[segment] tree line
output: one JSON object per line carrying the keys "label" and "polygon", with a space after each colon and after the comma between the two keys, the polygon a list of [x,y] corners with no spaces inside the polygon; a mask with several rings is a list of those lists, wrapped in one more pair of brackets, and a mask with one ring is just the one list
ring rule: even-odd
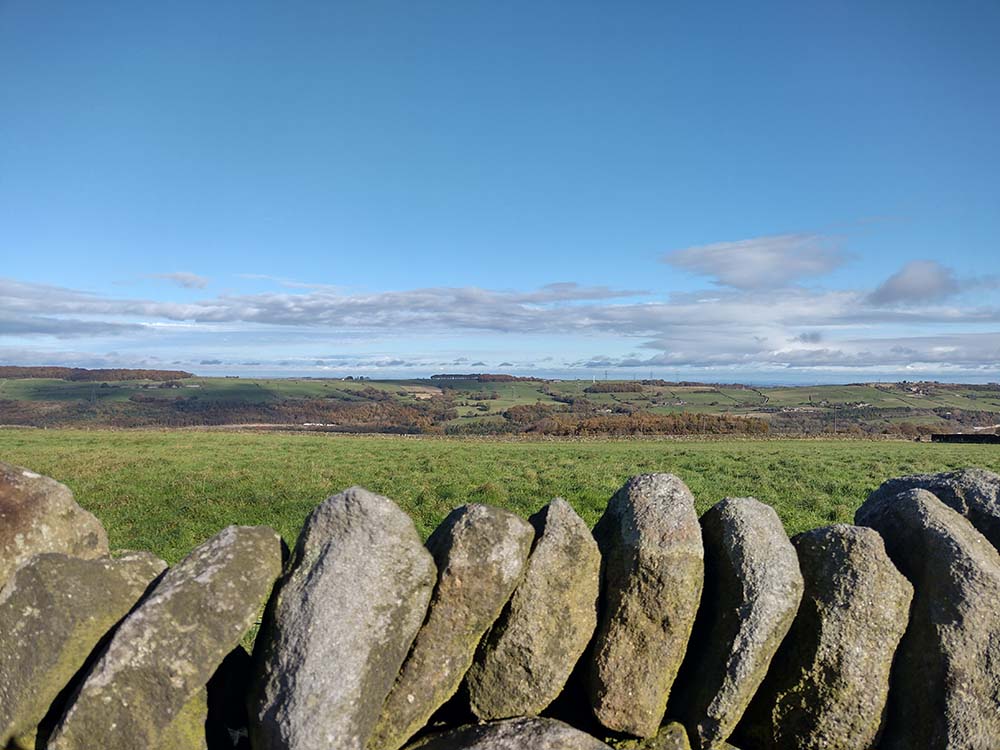
{"label": "tree line", "polygon": [[113,369],[97,369],[39,366],[0,366],[0,378],[18,379],[33,378],[58,379],[81,382],[113,382],[137,380],[167,381],[195,377],[192,373],[176,370],[112,368]]}

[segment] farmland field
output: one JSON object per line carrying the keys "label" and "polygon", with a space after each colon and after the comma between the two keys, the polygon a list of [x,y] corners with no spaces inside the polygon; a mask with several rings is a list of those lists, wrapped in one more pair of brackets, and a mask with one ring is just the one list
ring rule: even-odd
{"label": "farmland field", "polygon": [[366,379],[197,377],[183,372],[162,372],[157,380],[143,377],[148,371],[111,371],[115,379],[99,380],[102,371],[72,371],[77,379],[63,379],[51,368],[0,368],[0,425],[60,428],[140,427],[144,428],[255,424],[281,429],[316,429],[328,431],[468,435],[532,433],[565,436],[613,436],[707,434],[812,436],[837,434],[914,436],[942,432],[994,431],[1000,423],[1000,385],[966,385],[931,382],[872,383],[832,386],[773,387],[662,381],[603,381],[516,379],[509,376],[440,376],[428,379],[375,381]]}
{"label": "farmland field", "polygon": [[110,431],[0,429],[0,460],[27,467],[70,485],[80,503],[97,515],[108,529],[113,548],[149,549],[173,563],[198,543],[229,523],[271,525],[292,544],[307,513],[323,498],[356,483],[393,498],[413,516],[425,537],[452,507],[468,502],[496,504],[528,516],[555,495],[567,498],[590,525],[596,521],[611,494],[631,474],[662,470],[678,474],[694,491],[700,512],[724,497],[752,495],[776,508],[790,533],[835,522],[850,522],[856,507],[886,477],[921,471],[936,471],[974,465],[1000,472],[1000,447],[993,445],[948,445],[899,441],[798,440],[588,440],[540,441],[171,430]]}

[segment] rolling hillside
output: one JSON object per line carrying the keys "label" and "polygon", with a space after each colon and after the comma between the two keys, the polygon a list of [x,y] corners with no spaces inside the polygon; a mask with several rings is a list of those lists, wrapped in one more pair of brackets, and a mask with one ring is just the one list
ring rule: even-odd
{"label": "rolling hillside", "polygon": [[266,379],[192,376],[183,372],[171,377],[139,371],[132,380],[115,371],[114,379],[98,380],[75,374],[73,378],[23,377],[25,368],[18,368],[17,377],[0,377],[0,424],[43,427],[89,426],[140,427],[246,426],[331,431],[460,434],[529,434],[563,436],[661,434],[900,435],[913,438],[933,432],[992,431],[1000,421],[1000,385],[962,385],[931,382],[871,383],[829,386],[771,387],[658,381],[599,381],[519,379],[506,376],[455,376],[416,380],[318,379]]}

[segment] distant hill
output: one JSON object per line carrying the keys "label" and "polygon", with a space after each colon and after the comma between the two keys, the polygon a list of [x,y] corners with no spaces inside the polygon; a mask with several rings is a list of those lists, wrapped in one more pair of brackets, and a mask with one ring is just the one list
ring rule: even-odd
{"label": "distant hill", "polygon": [[0,425],[148,427],[254,425],[259,428],[362,432],[396,432],[459,435],[539,435],[565,437],[655,435],[690,435],[887,436],[920,438],[939,433],[981,434],[1000,427],[1000,384],[967,385],[932,382],[868,383],[814,386],[755,386],[651,380],[546,380],[482,373],[404,380],[197,377],[183,371],[0,367]]}
{"label": "distant hill", "polygon": [[475,381],[481,383],[496,382],[500,383],[505,382],[543,382],[541,378],[526,376],[515,376],[507,374],[476,373],[462,374],[452,374],[447,373],[432,375],[431,380]]}
{"label": "distant hill", "polygon": [[194,377],[192,373],[178,370],[132,369],[88,369],[84,368],[0,366],[0,378],[23,379],[59,379],[80,382],[114,382],[136,380],[167,381]]}

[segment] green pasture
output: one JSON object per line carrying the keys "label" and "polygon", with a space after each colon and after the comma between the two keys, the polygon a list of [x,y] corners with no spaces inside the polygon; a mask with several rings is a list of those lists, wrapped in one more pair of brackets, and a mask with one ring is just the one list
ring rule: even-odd
{"label": "green pasture", "polygon": [[488,395],[496,393],[498,398],[489,402],[493,405],[493,411],[500,411],[514,405],[523,404],[533,404],[537,402],[550,403],[556,402],[542,390],[544,384],[536,382],[489,382],[467,381],[418,381],[424,384],[428,384],[453,390],[457,399],[461,400],[465,394],[473,395],[477,394]]}
{"label": "green pasture", "polygon": [[111,431],[0,429],[0,459],[55,477],[71,487],[80,503],[98,515],[108,530],[114,548],[149,549],[173,563],[195,545],[228,524],[266,524],[274,527],[292,544],[307,513],[322,499],[356,483],[393,498],[412,515],[425,537],[452,507],[472,501],[500,505],[527,516],[555,496],[566,497],[591,525],[597,520],[609,497],[630,474],[654,471],[676,472],[691,487],[701,512],[725,496],[753,496],[776,507],[790,534],[834,522],[850,522],[855,508],[883,479],[902,474],[977,465],[1000,472],[1000,446],[874,441],[748,440],[499,441],[376,436],[196,431]]}
{"label": "green pasture", "polygon": [[[907,385],[847,385],[747,388],[706,385],[688,386],[646,385],[641,392],[587,393],[591,380],[480,382],[476,380],[400,380],[392,381],[291,378],[250,378],[194,377],[177,381],[177,387],[167,388],[150,381],[126,381],[102,383],[76,382],[53,379],[0,379],[0,399],[65,402],[126,401],[136,393],[163,398],[192,398],[216,402],[271,403],[287,399],[330,398],[341,400],[367,400],[365,390],[372,389],[385,392],[402,403],[415,403],[419,398],[412,390],[427,389],[436,396],[445,388],[452,396],[459,416],[455,423],[501,413],[514,405],[557,402],[546,390],[567,397],[583,398],[600,408],[612,409],[621,405],[658,414],[693,412],[713,414],[766,415],[767,410],[794,408],[822,411],[844,410],[846,404],[865,404],[881,410],[898,410],[899,420],[887,413],[887,421],[941,422],[929,410],[1000,411],[1000,390],[988,391],[923,384],[916,393]],[[917,419],[911,410],[923,410],[927,416]],[[481,403],[489,409],[476,409]]]}
{"label": "green pasture", "polygon": [[135,393],[145,381],[127,381],[120,383],[73,382],[59,379],[37,378],[39,379],[0,379],[0,399],[36,401],[80,401],[113,400],[118,401],[127,400],[131,394]]}

